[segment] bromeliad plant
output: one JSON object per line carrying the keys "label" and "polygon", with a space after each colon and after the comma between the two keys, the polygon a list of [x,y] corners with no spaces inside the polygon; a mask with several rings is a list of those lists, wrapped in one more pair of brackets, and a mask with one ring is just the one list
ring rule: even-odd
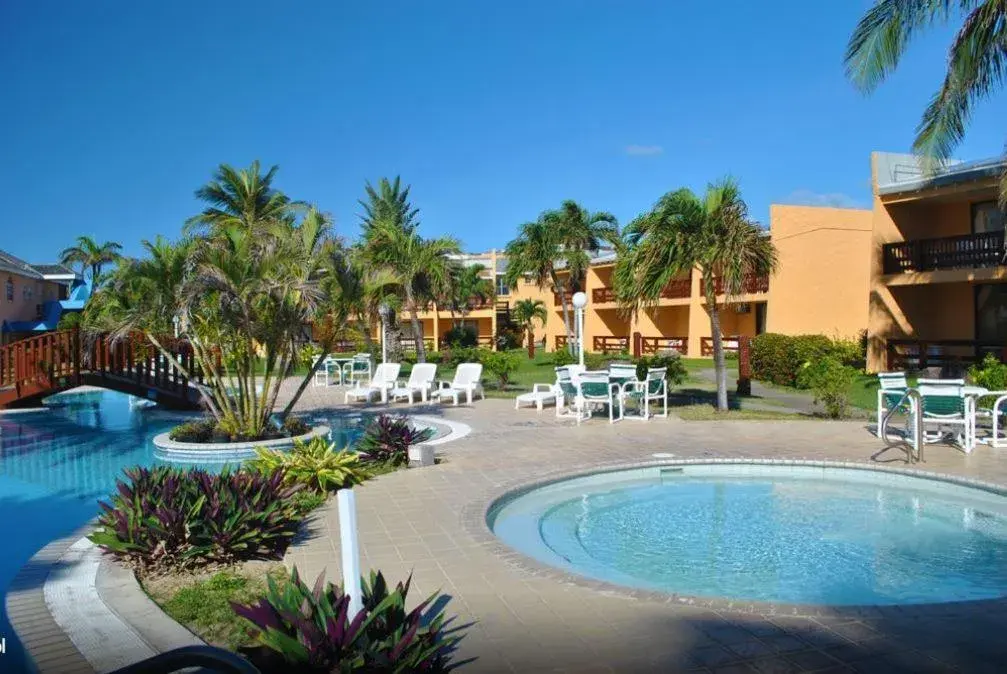
{"label": "bromeliad plant", "polygon": [[257,602],[249,605],[232,603],[233,610],[248,623],[250,635],[258,646],[242,649],[260,670],[267,673],[292,672],[344,673],[351,672],[440,673],[452,671],[451,654],[460,636],[446,633],[443,608],[427,608],[438,604],[436,593],[411,611],[405,609],[411,578],[391,589],[379,571],[363,581],[363,607],[355,616],[349,613],[349,597],[340,586],[324,583],[324,573],[311,588],[301,580],[295,567],[288,582],[279,584],[272,578],[268,578],[268,593]]}
{"label": "bromeliad plant", "polygon": [[327,442],[324,438],[316,437],[307,442],[295,441],[294,446],[291,450],[285,450],[261,448],[256,449],[256,457],[247,463],[250,468],[264,475],[271,475],[277,472],[283,472],[287,483],[303,485],[316,492],[325,493],[360,484],[370,477],[370,473],[357,453],[343,449],[337,449],[334,443]]}
{"label": "bromeliad plant", "polygon": [[408,463],[408,450],[410,446],[424,442],[432,437],[434,431],[429,428],[418,429],[412,426],[411,422],[404,416],[396,418],[386,415],[381,415],[368,425],[357,445],[358,452],[364,454],[368,460],[393,466],[400,466]]}
{"label": "bromeliad plant", "polygon": [[99,528],[88,538],[100,547],[133,565],[140,572],[159,571],[171,568],[190,567],[211,563],[231,563],[249,559],[280,558],[295,534],[304,515],[293,498],[302,487],[287,485],[282,470],[267,476],[248,471],[229,471],[213,474],[197,469],[182,469],[160,466],[153,468],[136,468],[125,471],[126,480],[118,482],[110,503],[100,502]]}

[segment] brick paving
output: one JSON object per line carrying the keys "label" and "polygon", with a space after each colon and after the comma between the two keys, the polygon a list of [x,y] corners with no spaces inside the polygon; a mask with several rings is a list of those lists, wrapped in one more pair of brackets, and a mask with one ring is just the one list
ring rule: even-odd
{"label": "brick paving", "polygon": [[[515,485],[602,466],[653,461],[654,452],[672,453],[679,459],[763,458],[825,460],[867,463],[881,446],[862,422],[790,421],[685,422],[675,419],[610,424],[598,418],[578,427],[547,412],[514,411],[511,401],[490,399],[467,407],[435,408],[434,412],[473,426],[471,436],[440,447],[441,465],[385,475],[358,488],[358,519],[364,568],[381,569],[391,581],[413,574],[417,598],[439,589],[450,596],[449,612],[457,614],[459,624],[473,623],[459,648],[459,658],[475,658],[463,672],[698,672],[721,674],[740,672],[1007,672],[1007,649],[1000,640],[1007,631],[1007,606],[1000,601],[849,611],[817,610],[815,617],[800,617],[762,605],[739,605],[727,610],[725,602],[687,605],[656,593],[625,591],[542,567],[501,545],[484,526],[486,505]],[[339,529],[334,501],[316,514],[307,537],[290,550],[286,561],[311,579],[324,569],[333,581],[339,578]],[[918,469],[1007,485],[1007,459],[982,446],[970,457],[950,447],[928,446],[926,460]],[[323,406],[329,391],[315,390],[305,406]],[[904,467],[900,453],[892,451],[887,467]]]}

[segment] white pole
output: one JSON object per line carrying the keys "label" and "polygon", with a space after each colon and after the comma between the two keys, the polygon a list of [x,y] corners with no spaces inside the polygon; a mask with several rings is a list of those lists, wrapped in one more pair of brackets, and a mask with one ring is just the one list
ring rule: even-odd
{"label": "white pole", "polygon": [[340,541],[344,592],[350,596],[349,611],[350,620],[357,615],[362,608],[361,573],[355,499],[355,492],[349,488],[337,490],[337,497],[340,531]]}
{"label": "white pole", "polygon": [[387,360],[387,349],[386,318],[384,314],[382,314],[381,321],[382,332],[381,336],[382,350],[382,363],[385,363]]}
{"label": "white pole", "polygon": [[579,360],[579,364],[582,368],[585,366],[584,353],[584,312],[583,308],[577,308],[578,340]]}

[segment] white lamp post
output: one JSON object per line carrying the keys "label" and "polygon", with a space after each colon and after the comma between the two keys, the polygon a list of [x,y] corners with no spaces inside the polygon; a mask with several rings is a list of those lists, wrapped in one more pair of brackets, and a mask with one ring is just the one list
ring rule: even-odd
{"label": "white lamp post", "polygon": [[379,311],[381,323],[382,363],[385,363],[387,359],[387,342],[386,327],[388,315],[391,311],[389,304],[381,304],[379,307]]}
{"label": "white lamp post", "polygon": [[573,295],[572,302],[575,309],[575,315],[577,335],[577,341],[579,361],[579,366],[584,367],[585,363],[584,354],[584,308],[587,303],[587,295],[583,292],[578,292]]}
{"label": "white lamp post", "polygon": [[337,492],[338,513],[340,528],[340,544],[341,550],[344,591],[350,596],[349,615],[351,620],[362,609],[361,569],[357,525],[355,494],[352,488],[344,488]]}

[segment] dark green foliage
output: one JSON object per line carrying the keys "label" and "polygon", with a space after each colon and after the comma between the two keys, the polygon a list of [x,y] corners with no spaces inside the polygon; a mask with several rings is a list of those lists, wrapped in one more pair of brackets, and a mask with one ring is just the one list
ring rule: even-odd
{"label": "dark green foliage", "polygon": [[288,416],[281,427],[272,422],[268,425],[261,438],[246,438],[230,434],[220,427],[215,419],[207,418],[186,422],[172,429],[169,434],[170,439],[181,442],[206,443],[225,443],[247,439],[252,440],[264,440],[298,436],[309,432],[312,428],[300,417]]}
{"label": "dark green foliage", "polygon": [[551,362],[554,367],[561,367],[567,365],[573,364],[578,362],[578,358],[571,353],[568,349],[562,348],[553,352],[551,358]]}
{"label": "dark green foliage", "polygon": [[449,369],[455,369],[459,364],[469,362],[479,362],[480,354],[480,350],[473,347],[452,347],[442,352],[442,364]]}
{"label": "dark green foliage", "polygon": [[79,327],[81,325],[82,315],[80,311],[64,312],[60,318],[57,327],[58,330],[67,330]]}
{"label": "dark green foliage", "polygon": [[478,334],[477,329],[471,326],[460,325],[451,327],[444,335],[444,340],[447,345],[452,348],[473,348],[477,346],[478,342]]}
{"label": "dark green foliage", "polygon": [[433,435],[433,429],[415,429],[406,416],[395,418],[388,415],[381,415],[368,425],[356,447],[357,451],[365,455],[369,461],[391,465],[404,465],[408,463],[408,450],[410,446],[424,442]]}
{"label": "dark green foliage", "polygon": [[207,563],[232,563],[243,560],[280,558],[294,535],[303,515],[293,501],[300,486],[286,486],[282,471],[266,476],[251,472],[226,470],[218,475],[197,469],[182,469],[159,466],[151,469],[136,468],[125,471],[126,481],[119,481],[110,503],[100,502],[99,528],[88,538],[106,551],[131,562],[139,571],[196,566]]}
{"label": "dark green foliage", "polygon": [[405,608],[411,578],[391,589],[379,571],[363,581],[363,608],[355,615],[349,614],[349,597],[340,586],[324,583],[324,575],[320,575],[312,588],[304,583],[294,568],[288,582],[279,584],[269,577],[267,594],[256,602],[248,605],[232,603],[234,612],[248,623],[250,635],[258,646],[240,649],[264,674],[295,672],[326,674],[356,672],[393,672],[407,674],[417,672],[441,673],[451,671],[451,655],[460,636],[445,633],[445,617],[436,593],[409,612]]}
{"label": "dark green foliage", "polygon": [[804,387],[798,377],[800,372],[807,364],[818,362],[826,358],[830,358],[845,366],[860,367],[863,362],[863,352],[859,343],[853,340],[833,339],[823,335],[802,335],[792,336],[773,333],[764,333],[754,338],[751,343],[751,360],[752,374],[754,379],[786,386]]}
{"label": "dark green foliage", "polygon": [[495,339],[497,351],[510,351],[521,347],[523,337],[522,332],[518,326],[505,326],[498,329]]}
{"label": "dark green foliage", "polygon": [[312,429],[301,417],[289,416],[284,420],[282,428],[285,435],[292,437],[306,434]]}
{"label": "dark green foliage", "polygon": [[637,366],[637,376],[641,381],[645,379],[647,370],[651,368],[659,368],[664,367],[667,371],[666,380],[669,387],[683,383],[686,379],[688,374],[685,366],[680,355],[676,354],[655,354],[657,355],[641,356],[634,361]]}
{"label": "dark green foliage", "polygon": [[492,351],[484,349],[479,355],[479,359],[487,372],[497,378],[498,385],[500,389],[505,389],[511,376],[520,368],[522,360],[522,354],[511,351]]}
{"label": "dark green foliage", "polygon": [[798,374],[797,381],[799,387],[813,390],[815,394],[815,402],[823,404],[829,417],[836,419],[844,418],[848,415],[849,403],[849,392],[858,374],[857,370],[844,364],[832,356],[826,356],[810,363],[803,367]]}
{"label": "dark green foliage", "polygon": [[216,425],[216,421],[209,418],[186,422],[172,429],[169,434],[170,439],[181,442],[187,442],[206,443],[214,441]]}

